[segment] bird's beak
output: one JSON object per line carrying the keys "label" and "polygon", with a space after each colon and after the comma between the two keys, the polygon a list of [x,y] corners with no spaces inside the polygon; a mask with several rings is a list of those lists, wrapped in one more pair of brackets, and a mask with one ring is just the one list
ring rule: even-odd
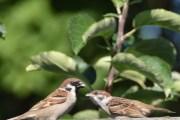
{"label": "bird's beak", "polygon": [[77,86],[79,88],[84,88],[86,85],[82,82],[80,81]]}
{"label": "bird's beak", "polygon": [[95,96],[91,93],[88,93],[84,96],[88,97],[92,97]]}

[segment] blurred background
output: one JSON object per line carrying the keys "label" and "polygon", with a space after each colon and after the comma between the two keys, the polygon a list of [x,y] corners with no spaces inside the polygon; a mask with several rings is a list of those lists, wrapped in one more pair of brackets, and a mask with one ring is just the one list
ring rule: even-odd
{"label": "blurred background", "polygon": [[[91,0],[90,2],[87,0],[78,0],[74,1],[70,0],[0,0],[0,22],[4,24],[6,27],[7,32],[5,41],[0,41],[0,112],[0,120],[6,119],[23,113],[29,109],[33,105],[42,99],[59,86],[63,79],[69,76],[62,74],[56,74],[44,71],[30,72],[25,71],[26,66],[30,63],[30,57],[44,51],[57,50],[69,55],[75,55],[72,51],[68,33],[68,27],[70,18],[75,14],[82,12],[86,12],[96,20],[101,19],[103,14],[115,12],[115,10],[110,0]],[[137,4],[133,4],[130,8],[127,21],[126,32],[132,28],[132,20],[135,15],[141,11],[156,8],[164,8],[175,12],[180,13],[180,4],[179,0],[144,0]],[[155,38],[161,36],[163,36],[172,41],[178,50],[180,51],[180,35],[174,32],[161,29],[157,27],[144,27],[139,31],[137,35],[146,38]],[[97,54],[101,56],[107,53],[104,52],[97,52],[97,50],[92,51],[88,51],[88,47],[92,47],[95,43],[90,43],[86,49],[79,54],[87,63],[91,64],[96,58]],[[87,104],[87,99],[81,98],[82,100],[70,114],[74,114],[78,110],[85,109],[89,107],[94,109],[95,107],[91,104],[88,106],[81,106]],[[173,110],[178,110],[180,107],[180,103],[178,100],[174,102],[169,103]],[[178,52],[177,62],[174,68],[174,70],[180,71],[180,53]],[[84,74],[91,77],[90,79],[96,78],[96,73],[92,70],[90,70]],[[129,81],[121,84],[128,87],[132,83]],[[100,84],[99,88],[103,88],[105,84]],[[137,97],[142,98],[143,90],[142,94]],[[174,116],[180,115],[178,112]],[[114,89],[117,89],[116,84]],[[121,93],[123,95],[123,89]],[[163,94],[157,94],[158,96]]]}

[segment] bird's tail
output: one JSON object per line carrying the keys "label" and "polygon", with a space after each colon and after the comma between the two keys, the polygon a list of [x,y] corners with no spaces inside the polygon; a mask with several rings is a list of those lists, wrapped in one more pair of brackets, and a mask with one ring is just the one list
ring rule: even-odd
{"label": "bird's tail", "polygon": [[155,107],[153,108],[152,109],[152,110],[157,111],[159,111],[169,113],[176,113],[176,112],[163,108]]}
{"label": "bird's tail", "polygon": [[29,120],[34,118],[34,115],[33,114],[31,115],[32,114],[28,115],[26,113],[12,118],[6,119],[9,120]]}
{"label": "bird's tail", "polygon": [[17,117],[15,117],[7,119],[8,120],[18,120]]}

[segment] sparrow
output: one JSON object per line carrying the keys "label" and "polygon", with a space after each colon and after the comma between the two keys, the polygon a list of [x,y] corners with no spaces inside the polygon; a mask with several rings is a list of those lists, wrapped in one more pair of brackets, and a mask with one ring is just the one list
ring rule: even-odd
{"label": "sparrow", "polygon": [[90,98],[90,99],[93,103],[101,108],[108,114],[113,118],[120,117],[120,116],[133,117],[137,118],[142,117],[146,117],[150,115],[153,111],[159,111],[169,113],[175,113],[167,109],[161,108],[146,104],[142,102],[135,100],[118,97],[111,96],[111,94],[105,91],[101,90],[95,90],[90,93],[86,94],[86,96]]}
{"label": "sparrow", "polygon": [[44,99],[42,100],[38,103],[33,106],[30,110],[23,114],[19,116],[13,118],[7,119],[10,120],[56,120],[62,116],[67,113],[72,109],[75,104],[77,99],[76,97],[76,93],[78,89],[85,87],[85,84],[78,79],[76,78],[70,78],[65,80],[64,80],[62,84],[53,92]]}

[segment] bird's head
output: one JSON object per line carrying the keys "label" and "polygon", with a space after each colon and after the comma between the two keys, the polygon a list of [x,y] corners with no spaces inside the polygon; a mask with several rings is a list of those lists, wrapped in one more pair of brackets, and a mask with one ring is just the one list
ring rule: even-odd
{"label": "bird's head", "polygon": [[89,97],[93,103],[99,106],[100,105],[104,102],[103,101],[105,102],[107,97],[108,98],[111,97],[110,93],[107,92],[102,90],[95,90],[90,93],[86,94],[86,97]]}
{"label": "bird's head", "polygon": [[64,88],[65,89],[68,91],[76,91],[80,89],[80,88],[84,88],[85,86],[86,85],[77,78],[69,78],[65,80],[64,81],[60,86],[60,88]]}

